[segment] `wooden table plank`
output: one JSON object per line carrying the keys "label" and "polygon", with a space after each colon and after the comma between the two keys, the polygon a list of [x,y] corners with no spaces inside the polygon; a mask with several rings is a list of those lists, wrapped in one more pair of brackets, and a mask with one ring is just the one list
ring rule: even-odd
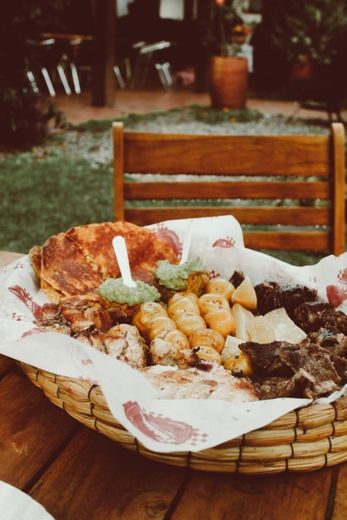
{"label": "wooden table plank", "polygon": [[0,355],[0,379],[13,368],[16,366],[14,360],[6,356],[3,356],[1,353]]}
{"label": "wooden table plank", "polygon": [[[347,516],[347,463],[339,465],[339,468],[336,485],[336,493],[334,502],[333,506],[333,513],[331,519],[334,520],[346,520]],[[330,520],[330,517],[326,519],[326,520]]]}
{"label": "wooden table plank", "polygon": [[67,442],[80,426],[69,416],[50,402],[39,389],[32,385],[19,370],[11,372],[0,381],[0,401],[1,405],[0,428],[0,479],[22,489],[35,477],[57,452],[62,445]]}
{"label": "wooden table plank", "polygon": [[173,467],[148,460],[137,454],[126,450],[100,434],[83,428],[74,439],[29,492],[31,496],[42,504],[56,519],[73,520],[108,520],[112,519],[123,520],[156,520],[163,519],[180,486],[184,484],[187,473],[185,469]]}
{"label": "wooden table plank", "polygon": [[24,256],[22,254],[18,253],[10,252],[1,250],[0,253],[0,267],[4,266],[16,260],[22,256]]}
{"label": "wooden table plank", "polygon": [[199,474],[195,473],[188,485],[184,494],[171,518],[175,520],[220,520],[224,519],[233,520],[243,519],[248,520],[324,520],[328,501],[332,475],[332,470],[329,468],[319,471],[303,474],[284,474],[268,476],[217,475]]}

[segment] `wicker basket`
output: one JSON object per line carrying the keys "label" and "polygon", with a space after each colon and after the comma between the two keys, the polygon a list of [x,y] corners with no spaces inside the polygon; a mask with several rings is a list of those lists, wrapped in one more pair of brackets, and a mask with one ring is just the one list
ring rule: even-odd
{"label": "wicker basket", "polygon": [[99,432],[130,450],[136,451],[151,459],[177,466],[188,467],[199,470],[249,474],[261,474],[278,473],[286,471],[295,472],[311,471],[347,461],[347,397],[343,397],[331,404],[314,404],[286,414],[265,427],[251,432],[210,449],[194,452],[156,453],[145,448],[126,430],[112,416],[99,386],[75,379],[55,375],[22,363],[20,365],[32,383],[39,387],[50,400],[84,425]]}

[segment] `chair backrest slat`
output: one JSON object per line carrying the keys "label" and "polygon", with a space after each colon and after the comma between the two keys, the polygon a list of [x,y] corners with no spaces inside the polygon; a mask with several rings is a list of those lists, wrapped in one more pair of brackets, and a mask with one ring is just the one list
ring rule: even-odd
{"label": "chair backrest slat", "polygon": [[330,194],[327,182],[281,182],[268,180],[262,183],[254,181],[245,182],[241,181],[229,182],[225,181],[213,182],[178,182],[172,183],[168,186],[168,182],[125,182],[124,187],[125,199],[129,201],[132,200],[153,200],[153,190],[155,187],[155,198],[165,200],[176,199],[228,199],[232,198],[249,199],[275,199],[279,198],[298,199],[330,199]]}
{"label": "chair backrest slat", "polygon": [[330,240],[329,233],[324,231],[290,232],[260,232],[257,231],[252,233],[246,232],[244,234],[244,240],[248,247],[253,249],[292,250],[308,250],[308,244],[311,251],[324,251],[328,249],[330,244]]}
{"label": "chair backrest slat", "polygon": [[329,140],[328,136],[291,136],[227,136],[163,134],[139,133],[129,132],[123,135],[126,152],[124,160],[124,168],[127,173],[137,173],[141,166],[141,173],[184,174],[210,174],[275,175],[326,176],[329,171]]}
{"label": "chair backrest slat", "polygon": [[[333,123],[330,135],[280,136],[239,136],[160,134],[137,132],[124,132],[122,123],[115,123],[113,128],[114,140],[114,165],[115,219],[128,220],[141,225],[149,224],[163,220],[232,214],[244,225],[257,225],[266,226],[265,230],[245,229],[245,244],[252,248],[328,251],[339,254],[345,251],[345,188],[344,129],[341,123]],[[124,173],[144,175],[139,179],[124,180]]]}
{"label": "chair backrest slat", "polygon": [[345,186],[346,182],[345,161],[345,135],[344,126],[341,124],[335,124],[333,127],[333,131],[331,137],[331,160],[330,158],[333,180],[331,187],[331,215],[332,237],[332,250],[335,251],[341,252],[345,250],[345,201],[346,190]]}
{"label": "chair backrest slat", "polygon": [[238,220],[244,224],[275,225],[285,225],[294,227],[298,225],[303,226],[322,226],[326,225],[329,218],[329,208],[318,208],[276,207],[236,207],[224,205],[219,207],[198,206],[192,207],[182,206],[166,207],[134,208],[126,210],[127,218],[131,217],[131,221],[137,224],[146,224],[158,222],[165,216],[165,219],[186,218],[221,215],[232,213]]}

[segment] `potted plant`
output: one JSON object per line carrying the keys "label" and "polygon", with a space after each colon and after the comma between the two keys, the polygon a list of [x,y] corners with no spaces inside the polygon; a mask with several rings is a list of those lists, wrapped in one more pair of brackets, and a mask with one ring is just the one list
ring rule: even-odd
{"label": "potted plant", "polygon": [[282,0],[277,5],[273,13],[272,28],[272,42],[282,53],[289,66],[289,71],[291,90],[295,97],[328,102],[331,98],[335,103],[346,88],[343,70],[347,41],[347,5],[345,0],[306,0],[302,3],[295,0]]}
{"label": "potted plant", "polygon": [[211,52],[209,83],[212,106],[219,108],[237,109],[244,108],[246,104],[248,81],[248,59],[243,54],[242,49],[250,34],[250,29],[244,22],[240,14],[233,6],[233,0],[212,0],[211,4],[209,24],[206,33],[206,42]]}

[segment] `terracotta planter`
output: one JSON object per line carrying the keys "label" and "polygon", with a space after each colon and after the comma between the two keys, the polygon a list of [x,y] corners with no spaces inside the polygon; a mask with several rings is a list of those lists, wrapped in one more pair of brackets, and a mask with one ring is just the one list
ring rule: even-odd
{"label": "terracotta planter", "polygon": [[298,61],[293,64],[290,71],[290,76],[291,80],[303,80],[312,79],[315,74],[315,68],[313,62],[308,59],[304,60],[306,61]]}
{"label": "terracotta planter", "polygon": [[246,107],[248,77],[248,68],[247,59],[243,57],[226,56],[226,57],[215,56],[211,58],[210,75],[210,93],[212,106],[216,108],[241,109]]}

